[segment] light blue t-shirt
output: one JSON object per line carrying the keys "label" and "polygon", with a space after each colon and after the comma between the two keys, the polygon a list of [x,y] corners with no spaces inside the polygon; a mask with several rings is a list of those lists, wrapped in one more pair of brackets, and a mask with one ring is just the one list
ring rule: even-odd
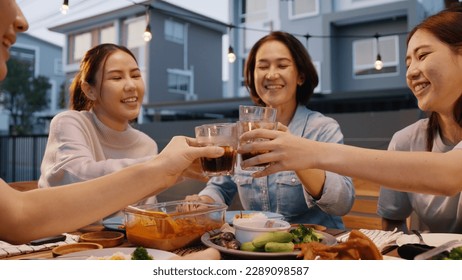
{"label": "light blue t-shirt", "polygon": [[[282,214],[286,220],[292,223],[304,223],[319,224],[331,228],[345,228],[340,217],[349,212],[354,201],[354,190],[351,178],[343,176],[330,172],[326,172],[326,178],[321,198],[316,200],[305,191],[299,179],[294,171],[286,171],[259,178],[252,178],[253,171],[244,171],[238,166],[233,176],[212,177],[205,188],[199,195],[207,195],[218,201],[230,204],[234,196],[238,193],[244,210],[268,211]],[[343,143],[343,135],[337,122],[333,119],[325,116],[318,112],[312,111],[303,106],[298,106],[294,116],[288,127],[291,133],[306,138],[323,142]]]}
{"label": "light blue t-shirt", "polygon": [[[452,197],[446,196],[434,195],[395,191],[382,186],[380,192],[377,212],[381,217],[392,220],[405,220],[414,210],[420,221],[432,232],[462,233],[462,200],[460,192]],[[426,151],[426,130],[428,123],[428,119],[423,119],[395,133],[389,145],[389,150],[406,151]],[[434,139],[432,152],[443,153],[456,149],[462,149],[462,142],[458,143],[455,147],[444,144],[439,134]]]}

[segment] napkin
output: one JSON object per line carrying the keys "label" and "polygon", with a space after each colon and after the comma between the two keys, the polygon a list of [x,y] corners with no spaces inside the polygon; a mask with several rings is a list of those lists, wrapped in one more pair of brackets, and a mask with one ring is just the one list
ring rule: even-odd
{"label": "napkin", "polygon": [[[387,247],[392,246],[396,246],[396,240],[404,233],[401,231],[397,231],[396,227],[393,231],[373,230],[363,229],[359,229],[360,232],[364,233],[367,237],[371,239],[380,251],[384,251]],[[347,233],[338,237],[337,238],[337,242],[343,242],[347,241],[349,237],[349,233]]]}
{"label": "napkin", "polygon": [[77,243],[79,240],[79,236],[66,233],[63,234],[67,237],[64,241],[61,241],[53,243],[47,243],[42,245],[32,246],[27,244],[15,245],[5,242],[0,240],[0,259],[17,255],[25,254],[35,252],[46,250],[62,245],[67,244]]}

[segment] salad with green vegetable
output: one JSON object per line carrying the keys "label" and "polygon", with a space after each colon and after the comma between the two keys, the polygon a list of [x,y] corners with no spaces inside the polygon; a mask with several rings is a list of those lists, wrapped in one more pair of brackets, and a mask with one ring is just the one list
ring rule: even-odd
{"label": "salad with green vegetable", "polygon": [[148,252],[146,248],[142,247],[137,247],[133,252],[131,255],[131,260],[152,260],[154,259]]}
{"label": "salad with green vegetable", "polygon": [[461,247],[457,247],[452,249],[448,252],[443,253],[435,257],[436,259],[441,260],[462,260],[462,245]]}
{"label": "salad with green vegetable", "polygon": [[316,232],[313,228],[306,227],[305,225],[301,224],[299,224],[297,228],[290,230],[291,235],[292,233],[293,239],[293,243],[298,244],[300,243],[319,242],[321,241],[323,237],[321,233]]}

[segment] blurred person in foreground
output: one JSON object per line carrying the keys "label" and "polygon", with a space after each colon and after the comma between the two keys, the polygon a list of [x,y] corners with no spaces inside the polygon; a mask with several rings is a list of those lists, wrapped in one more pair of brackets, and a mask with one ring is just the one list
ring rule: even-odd
{"label": "blurred person in foreground", "polygon": [[[248,55],[244,72],[245,82],[251,97],[256,105],[277,108],[277,114],[276,119],[279,129],[287,130],[288,134],[317,141],[343,144],[343,136],[339,125],[334,119],[327,117],[320,113],[307,108],[308,103],[318,83],[318,76],[309,54],[301,42],[291,34],[279,31],[275,31],[263,37],[255,43]],[[347,214],[351,209],[354,199],[354,190],[351,178],[321,169],[288,170],[259,178],[252,177],[253,171],[246,171],[237,166],[232,176],[213,177],[208,182],[206,188],[199,193],[200,200],[223,202],[229,205],[237,193],[245,210],[267,211],[282,214],[289,223],[300,223],[319,224],[331,228],[344,228],[341,216]],[[298,160],[300,156],[294,155],[293,160]]]}
{"label": "blurred person in foreground", "polygon": [[409,87],[417,99],[419,108],[428,114],[428,118],[422,119],[395,133],[389,145],[388,151],[382,151],[308,140],[281,131],[257,130],[249,132],[242,136],[241,141],[263,137],[271,141],[255,142],[242,147],[239,152],[244,153],[251,150],[270,150],[271,152],[255,157],[244,162],[244,167],[265,163],[272,163],[267,169],[254,174],[255,178],[286,170],[302,170],[308,168],[319,168],[346,175],[373,181],[382,185],[379,198],[378,213],[382,218],[382,225],[385,230],[399,229],[407,233],[406,219],[414,211],[425,228],[432,232],[462,233],[462,75],[462,6],[444,10],[424,20],[409,33],[407,41],[407,50],[405,62],[407,67],[406,80]]}
{"label": "blurred person in foreground", "polygon": [[[193,147],[197,144],[194,139],[176,135],[158,156],[145,162],[133,165],[105,176],[83,182],[71,184],[57,188],[38,189],[25,192],[20,192],[10,187],[7,183],[0,179],[0,240],[15,244],[25,243],[31,240],[74,230],[112,213],[147,196],[159,193],[177,182],[188,168],[198,166],[195,162],[201,157],[220,157],[223,153],[223,149],[216,147]],[[9,58],[9,48],[16,42],[16,33],[25,32],[28,28],[28,23],[17,4],[15,0],[0,0],[0,36],[2,44],[0,46],[0,80],[5,79],[7,72],[6,62]],[[197,255],[198,258],[216,258],[220,255],[215,249],[209,248],[206,254]],[[131,185],[134,189],[127,190],[126,185]],[[187,257],[194,258],[194,254]]]}

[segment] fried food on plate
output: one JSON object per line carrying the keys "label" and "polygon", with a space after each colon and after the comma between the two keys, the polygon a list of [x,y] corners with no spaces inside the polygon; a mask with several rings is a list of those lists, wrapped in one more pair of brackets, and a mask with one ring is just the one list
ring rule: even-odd
{"label": "fried food on plate", "polygon": [[368,237],[358,230],[352,230],[347,241],[331,246],[316,242],[303,243],[298,245],[301,251],[298,257],[308,260],[320,259],[323,260],[382,260],[383,257],[376,245]]}

